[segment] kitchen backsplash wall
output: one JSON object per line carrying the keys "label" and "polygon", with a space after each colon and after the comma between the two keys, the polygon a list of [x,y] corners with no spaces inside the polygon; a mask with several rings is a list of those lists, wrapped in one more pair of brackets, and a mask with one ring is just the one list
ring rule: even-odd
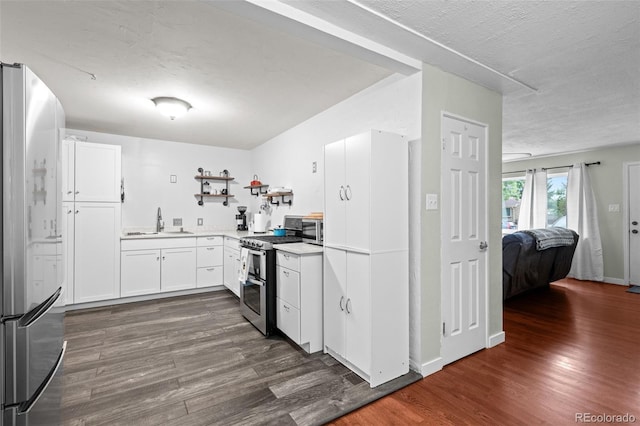
{"label": "kitchen backsplash wall", "polygon": [[[249,151],[116,135],[71,129],[66,129],[67,135],[75,135],[90,142],[118,145],[122,146],[122,172],[125,188],[125,201],[122,205],[122,228],[155,227],[157,209],[161,206],[163,219],[167,228],[173,227],[173,218],[182,218],[183,228],[193,228],[197,226],[197,218],[203,218],[203,227],[211,229],[234,229],[236,225],[235,218],[237,205],[247,205],[250,201],[249,191],[243,188],[251,181],[252,171],[250,165],[251,157]],[[197,204],[197,198],[193,195],[200,192],[200,182],[194,178],[199,166],[217,175],[226,168],[235,179],[231,182],[229,192],[236,197],[229,198],[229,206],[222,206],[222,199],[205,203],[202,207]],[[211,181],[211,187],[221,189],[224,184]],[[177,183],[170,183],[170,175],[176,175]]]}
{"label": "kitchen backsplash wall", "polygon": [[[419,139],[421,134],[421,77],[419,73],[408,77],[397,75],[391,76],[270,140],[251,151],[252,173],[256,173],[262,182],[274,186],[292,188],[294,194],[292,206],[271,206],[271,226],[281,224],[284,214],[304,214],[323,211],[323,185],[324,175],[323,146],[334,141],[372,129],[387,131],[405,135],[410,140]],[[261,200],[254,197],[250,206],[250,212],[256,212]],[[313,162],[316,162],[316,173],[313,172]]]}

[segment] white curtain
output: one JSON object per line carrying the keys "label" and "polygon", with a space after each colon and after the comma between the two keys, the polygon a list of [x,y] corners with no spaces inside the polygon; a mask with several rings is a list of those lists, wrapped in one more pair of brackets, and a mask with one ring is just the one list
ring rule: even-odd
{"label": "white curtain", "polygon": [[567,228],[572,229],[578,233],[579,239],[573,259],[569,276],[582,280],[603,281],[603,260],[602,247],[598,222],[597,206],[591,185],[587,167],[584,163],[574,164],[568,174],[567,185]]}
{"label": "white curtain", "polygon": [[547,222],[547,175],[546,170],[527,170],[525,180],[521,201],[518,222],[518,230],[526,230],[531,229],[546,228]]}

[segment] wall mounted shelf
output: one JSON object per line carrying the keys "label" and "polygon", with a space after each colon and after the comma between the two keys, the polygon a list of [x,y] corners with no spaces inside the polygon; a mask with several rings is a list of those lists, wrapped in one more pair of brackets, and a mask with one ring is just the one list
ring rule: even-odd
{"label": "wall mounted shelf", "polygon": [[[286,204],[290,206],[292,205],[292,201],[291,197],[293,196],[293,192],[280,192],[276,193],[268,193],[262,197],[265,198],[269,201],[270,205],[271,204],[275,205]],[[278,201],[274,201],[273,199],[278,197],[281,199]],[[289,200],[285,200],[286,197],[289,197]]]}
{"label": "wall mounted shelf", "polygon": [[[200,174],[194,176],[195,179],[200,181],[200,193],[193,195],[198,198],[198,205],[203,206],[205,198],[224,198],[223,205],[228,206],[229,204],[228,199],[234,197],[234,195],[229,194],[229,182],[234,180],[234,178],[229,176],[227,171],[225,170],[225,176],[220,176],[204,175],[204,168],[198,168],[198,171]],[[224,190],[220,190],[226,192],[222,194],[216,194],[204,193],[204,184],[208,181],[219,181],[224,182],[225,186]]]}
{"label": "wall mounted shelf", "polygon": [[251,195],[258,196],[262,194],[263,195],[268,193],[268,189],[269,185],[263,184],[261,185],[253,185],[243,187],[246,189],[250,189]]}

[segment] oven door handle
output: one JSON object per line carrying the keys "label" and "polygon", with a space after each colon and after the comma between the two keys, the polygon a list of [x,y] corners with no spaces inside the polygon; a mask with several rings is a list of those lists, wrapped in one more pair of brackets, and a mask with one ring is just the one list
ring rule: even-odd
{"label": "oven door handle", "polygon": [[264,286],[265,284],[263,281],[251,278],[248,278],[244,284],[245,286],[252,285],[252,284],[255,285]]}

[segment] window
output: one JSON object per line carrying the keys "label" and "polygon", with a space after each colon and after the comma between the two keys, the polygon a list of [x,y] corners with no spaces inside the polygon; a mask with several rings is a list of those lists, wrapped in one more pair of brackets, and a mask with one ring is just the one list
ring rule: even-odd
{"label": "window", "polygon": [[[558,173],[548,174],[547,179],[547,220],[548,226],[566,227],[566,209],[567,171]],[[517,224],[519,213],[519,209],[525,180],[524,176],[514,178],[504,178],[502,182],[502,225],[503,233],[514,232],[517,228]]]}

